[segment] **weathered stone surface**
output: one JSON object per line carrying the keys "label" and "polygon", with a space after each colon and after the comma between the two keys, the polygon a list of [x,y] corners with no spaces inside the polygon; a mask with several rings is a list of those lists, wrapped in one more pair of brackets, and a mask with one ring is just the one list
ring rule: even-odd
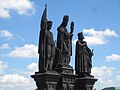
{"label": "weathered stone surface", "polygon": [[93,90],[93,87],[95,83],[97,80],[96,78],[95,80],[95,78],[91,76],[92,77],[88,76],[90,77],[87,76],[87,77],[76,78],[75,89],[76,90]]}
{"label": "weathered stone surface", "polygon": [[33,80],[36,82],[37,90],[59,90],[57,89],[59,80],[61,77],[57,72],[52,73],[54,72],[50,73],[52,72],[48,72],[44,73],[38,73],[30,76],[35,79]]}

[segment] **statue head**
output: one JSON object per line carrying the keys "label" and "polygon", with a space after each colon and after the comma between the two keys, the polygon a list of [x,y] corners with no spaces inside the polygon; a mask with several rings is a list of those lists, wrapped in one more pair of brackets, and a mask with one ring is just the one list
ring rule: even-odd
{"label": "statue head", "polygon": [[64,15],[63,20],[64,22],[68,22],[69,18],[69,16],[68,15]]}
{"label": "statue head", "polygon": [[65,27],[66,27],[69,19],[69,16],[68,15],[64,15],[62,24],[61,25]]}
{"label": "statue head", "polygon": [[52,21],[47,21],[47,30],[50,30],[52,26]]}
{"label": "statue head", "polygon": [[83,33],[81,32],[79,33],[78,34],[78,39],[81,39],[79,40],[84,39]]}

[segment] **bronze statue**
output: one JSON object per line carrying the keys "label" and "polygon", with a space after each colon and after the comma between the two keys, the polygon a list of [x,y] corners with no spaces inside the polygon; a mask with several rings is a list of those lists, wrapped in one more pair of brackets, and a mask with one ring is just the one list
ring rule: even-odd
{"label": "bronze statue", "polygon": [[74,26],[74,22],[71,22],[71,29],[70,34],[68,31],[66,27],[68,23],[69,17],[70,16],[66,15],[63,17],[63,20],[61,24],[57,29],[58,33],[57,38],[57,48],[58,48],[60,52],[59,56],[60,54],[58,63],[64,65],[62,64],[68,65],[70,61],[70,57],[72,54],[72,39]]}
{"label": "bronze statue", "polygon": [[46,59],[45,70],[52,70],[53,60],[54,62],[55,56],[55,47],[54,43],[53,36],[52,32],[50,30],[52,26],[52,21],[47,21],[47,25],[46,36]]}
{"label": "bronze statue", "polygon": [[40,26],[40,30],[39,41],[38,51],[39,55],[39,61],[38,66],[39,72],[45,72],[45,61],[46,63],[45,59],[45,55],[46,51],[45,53],[46,43],[46,34],[45,33],[47,29],[47,20],[46,15],[47,7],[45,7],[41,20]]}
{"label": "bronze statue", "polygon": [[38,49],[39,57],[39,63],[38,68],[39,66],[39,72],[46,72],[48,70],[52,70],[52,66],[54,58],[55,58],[55,48],[54,44],[53,35],[51,31],[50,30],[52,26],[52,21],[47,21],[46,14],[46,8],[47,10],[46,6],[42,16],[41,21],[41,28],[39,38],[39,45]]}
{"label": "bronze statue", "polygon": [[86,41],[83,41],[84,37],[81,31],[79,34],[78,32],[78,41],[76,43],[76,51],[75,56],[76,54],[75,59],[75,70],[77,75],[80,76],[90,76],[92,65],[92,60],[91,60],[93,53],[93,49],[92,51],[88,48],[87,43]]}

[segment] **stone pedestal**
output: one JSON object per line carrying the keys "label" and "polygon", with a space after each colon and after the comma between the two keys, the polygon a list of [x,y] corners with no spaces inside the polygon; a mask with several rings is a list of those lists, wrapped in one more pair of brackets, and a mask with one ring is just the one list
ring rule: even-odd
{"label": "stone pedestal", "polygon": [[92,76],[85,76],[87,77],[76,78],[75,89],[76,90],[93,90],[93,87],[95,83],[97,80],[98,79],[96,79]]}
{"label": "stone pedestal", "polygon": [[33,77],[36,83],[37,89],[38,90],[59,90],[57,89],[58,85],[58,82],[61,77],[57,72],[51,73],[52,72],[47,72],[45,73],[36,73],[35,75],[31,75],[32,79]]}
{"label": "stone pedestal", "polygon": [[61,74],[64,73],[69,74],[73,74],[73,67],[72,67],[69,65],[61,64],[57,66],[56,71]]}
{"label": "stone pedestal", "polygon": [[77,77],[73,74],[61,74],[62,77],[61,78],[59,82],[59,90],[75,90],[75,77]]}
{"label": "stone pedestal", "polygon": [[59,79],[58,87],[59,89],[57,90],[74,90],[75,88],[75,81],[76,75],[73,74],[73,68],[69,65],[59,65],[56,69],[56,70],[61,76],[60,81]]}

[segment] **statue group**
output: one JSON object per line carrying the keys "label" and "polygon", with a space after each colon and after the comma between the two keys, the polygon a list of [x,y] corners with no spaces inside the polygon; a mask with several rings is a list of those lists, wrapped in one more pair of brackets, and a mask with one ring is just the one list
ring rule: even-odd
{"label": "statue group", "polygon": [[[38,67],[39,71],[35,75],[31,76],[35,79],[38,89],[39,90],[88,90],[92,90],[93,85],[87,85],[90,86],[85,89],[83,89],[83,86],[86,87],[85,85],[80,86],[79,83],[84,81],[84,85],[85,83],[86,85],[86,78],[84,78],[85,80],[82,79],[83,80],[81,81],[81,78],[85,77],[91,77],[90,78],[88,81],[92,83],[96,81],[98,79],[94,79],[94,77],[89,73],[91,73],[92,63],[93,50],[89,49],[88,45],[87,47],[87,42],[83,40],[84,38],[83,33],[81,32],[78,33],[78,39],[76,43],[75,58],[75,75],[73,72],[73,68],[69,65],[73,51],[72,50],[72,40],[74,29],[74,23],[72,20],[70,27],[70,32],[68,32],[67,25],[68,25],[69,17],[68,15],[64,15],[63,18],[62,22],[59,27],[58,25],[57,32],[57,42],[54,41],[53,34],[51,31],[53,21],[48,21],[46,13],[47,7],[46,9],[46,6],[41,19],[40,31],[39,40],[38,52],[39,54],[39,62]],[[56,81],[56,84],[54,84],[56,88],[56,89],[54,87],[50,89],[51,86],[50,86],[53,82],[55,83]],[[55,80],[49,79],[53,76]],[[41,79],[42,81],[44,76],[45,79],[42,83]],[[50,84],[45,84],[48,83],[48,80]],[[44,81],[44,85],[43,83]],[[48,88],[46,87],[50,87]],[[82,89],[80,89],[81,87]],[[91,80],[93,81],[90,81]],[[76,85],[75,84],[76,82]],[[76,89],[75,88],[76,86]]]}
{"label": "statue group", "polygon": [[[46,13],[46,10],[45,10],[42,17],[41,22],[41,28],[39,42],[39,60],[39,72],[45,72],[49,71],[56,70],[56,69],[59,65],[63,65],[68,66],[70,62],[70,58],[72,55],[72,40],[74,28],[74,23],[72,20],[70,28],[70,32],[68,32],[67,27],[66,29],[69,20],[69,16],[68,15],[64,15],[63,20],[59,27],[57,29],[58,34],[57,35],[57,43],[55,46],[54,37],[53,39],[53,34],[50,30],[52,27],[52,21],[47,21],[45,13]],[[84,37],[82,32],[78,33],[78,41],[76,43],[75,63],[75,70],[77,75],[81,76],[90,75],[92,66],[92,60],[91,60],[93,53],[94,52],[90,50],[87,45],[87,42],[83,41]]]}

